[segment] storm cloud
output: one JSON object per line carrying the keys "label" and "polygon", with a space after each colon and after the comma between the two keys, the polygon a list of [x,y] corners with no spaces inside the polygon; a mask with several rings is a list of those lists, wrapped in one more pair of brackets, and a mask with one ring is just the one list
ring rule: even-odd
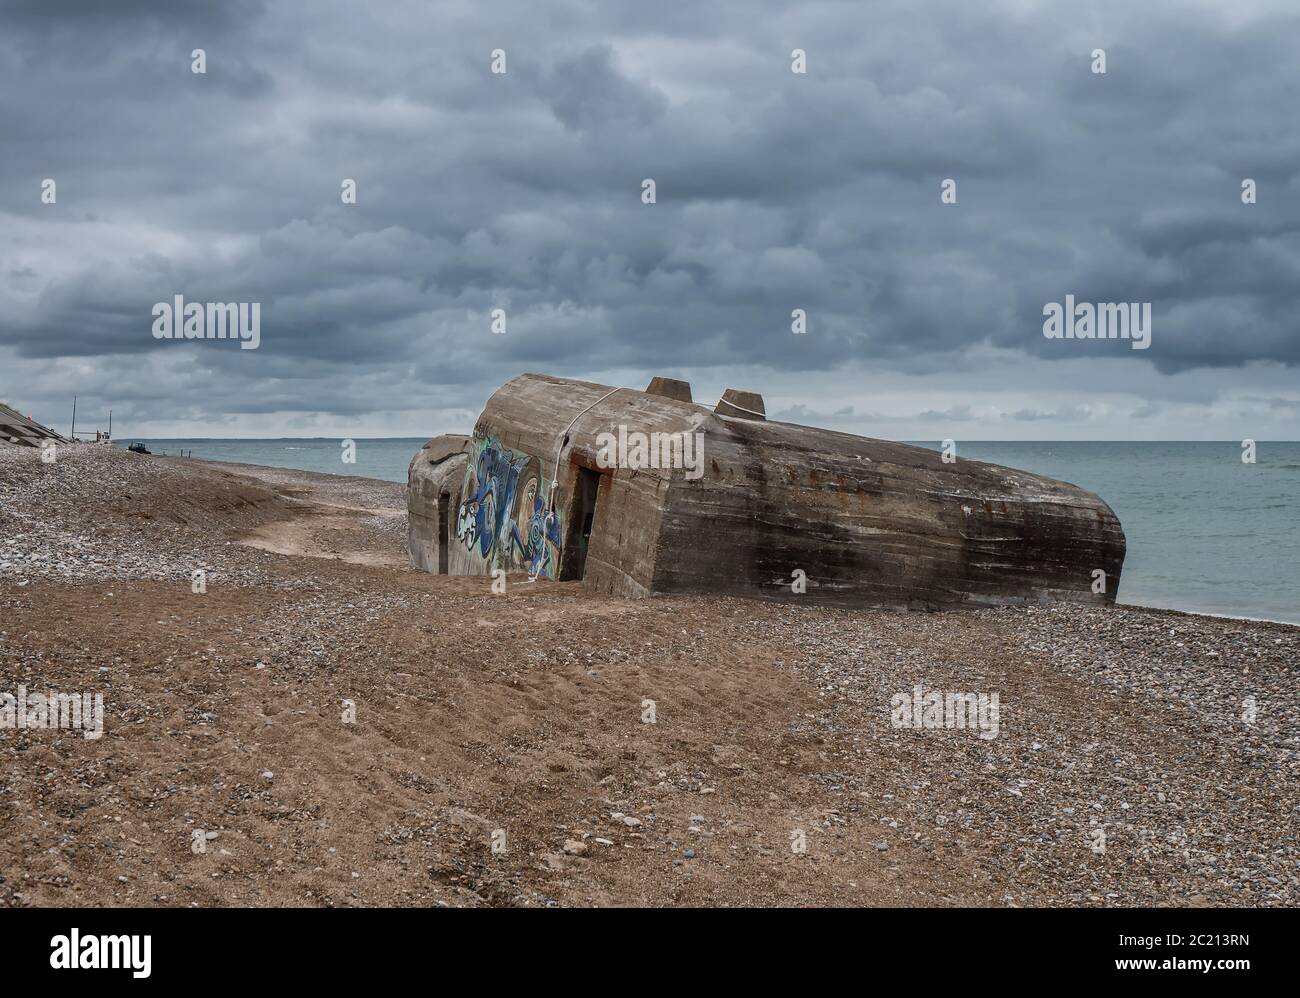
{"label": "storm cloud", "polygon": [[[654,373],[688,378],[706,400],[730,386],[762,391],[774,416],[896,438],[1295,438],[1300,356],[1300,132],[1295,127],[1300,19],[1288,3],[1034,3],[721,3],[665,9],[637,3],[202,2],[22,3],[0,13],[0,395],[58,426],[72,394],[134,435],[424,434],[466,428],[492,388],[525,369],[639,386]],[[150,333],[152,305],[182,293],[188,301],[262,302],[262,346],[156,340]],[[1086,302],[1152,302],[1153,343],[1045,339],[1042,308],[1069,295]],[[807,335],[791,333],[792,310],[806,310]],[[940,202],[944,179],[956,180],[957,204]],[[492,309],[506,312],[506,335],[491,333]],[[344,178],[357,182],[357,204],[341,202]],[[1243,179],[1256,182],[1258,203],[1242,204]],[[792,50],[806,51],[807,73],[791,72]],[[57,202],[41,203],[44,179],[57,182]],[[1092,72],[1093,49],[1106,50],[1106,74]],[[642,203],[643,179],[656,181],[656,204]],[[206,52],[207,73],[190,71],[196,48]],[[505,50],[506,73],[490,71],[496,49]]]}

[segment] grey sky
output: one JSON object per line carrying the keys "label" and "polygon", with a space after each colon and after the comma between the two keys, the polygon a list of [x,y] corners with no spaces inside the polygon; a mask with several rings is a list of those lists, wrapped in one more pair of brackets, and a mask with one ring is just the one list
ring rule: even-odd
{"label": "grey sky", "polygon": [[[713,4],[334,2],[9,2],[0,22],[0,397],[64,430],[73,392],[90,427],[112,406],[119,433],[139,436],[420,435],[467,427],[493,387],[524,369],[639,386],[654,374],[687,377],[704,399],[729,386],[761,391],[775,416],[894,438],[1297,438],[1300,434],[1300,135],[1293,112],[1300,97],[1300,17],[1291,3],[1054,3],[1016,2]],[[261,301],[262,347],[154,340],[151,307],[179,293],[191,301]],[[1152,301],[1153,345],[1044,339],[1042,307],[1069,294],[1082,301]],[[490,334],[488,312],[506,308],[508,334]],[[808,335],[791,334],[791,309],[807,309]],[[340,203],[342,178],[358,181],[358,205]],[[958,204],[940,204],[940,182],[956,179]],[[789,71],[793,48],[807,50],[807,75]],[[191,49],[206,49],[208,73],[191,73]],[[640,203],[644,177],[656,179],[658,204]],[[1258,204],[1241,204],[1244,177],[1258,182]],[[1092,49],[1106,49],[1107,74],[1090,72]],[[57,204],[39,201],[45,177],[57,180]],[[505,75],[488,70],[494,48],[507,51]]]}

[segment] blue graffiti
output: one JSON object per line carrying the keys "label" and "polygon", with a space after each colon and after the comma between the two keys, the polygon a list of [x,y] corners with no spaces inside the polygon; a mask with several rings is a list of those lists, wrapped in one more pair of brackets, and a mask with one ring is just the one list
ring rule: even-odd
{"label": "blue graffiti", "polygon": [[502,447],[495,437],[475,438],[477,457],[468,467],[457,522],[457,536],[468,550],[496,567],[526,569],[532,577],[556,578],[562,533],[559,513],[549,510],[539,464],[529,455],[516,453]]}
{"label": "blue graffiti", "polygon": [[[552,554],[552,550],[558,550],[561,542],[558,513],[547,511],[543,500],[539,495],[534,501],[533,511],[529,524],[527,545],[521,545],[521,553],[531,576],[536,577],[541,576],[554,577],[555,573]],[[516,543],[518,538],[516,531]]]}

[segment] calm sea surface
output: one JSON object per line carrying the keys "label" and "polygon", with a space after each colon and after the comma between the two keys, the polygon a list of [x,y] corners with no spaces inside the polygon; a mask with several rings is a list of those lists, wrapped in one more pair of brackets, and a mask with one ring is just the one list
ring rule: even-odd
{"label": "calm sea surface", "polygon": [[[1119,593],[1120,602],[1224,615],[1254,617],[1300,623],[1300,442],[1258,442],[1256,464],[1242,464],[1240,442],[959,442],[957,456],[1015,467],[1073,483],[1100,495],[1119,515],[1129,546]],[[409,462],[426,438],[357,439],[356,465],[343,465],[338,439],[220,440],[144,440],[151,452],[172,454],[192,450],[194,457],[405,481]],[[937,449],[936,442],[916,442]]]}

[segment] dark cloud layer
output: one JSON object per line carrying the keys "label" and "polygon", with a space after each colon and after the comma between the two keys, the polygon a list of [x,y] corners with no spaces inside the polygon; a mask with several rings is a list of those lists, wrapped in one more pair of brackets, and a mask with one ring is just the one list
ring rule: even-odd
{"label": "dark cloud layer", "polygon": [[[639,4],[354,2],[23,3],[0,12],[0,392],[27,408],[60,407],[74,390],[143,427],[272,434],[344,424],[419,434],[466,417],[496,384],[526,368],[587,377],[685,373],[710,388],[741,382],[785,401],[784,410],[868,431],[885,419],[987,432],[1122,436],[1131,419],[1231,436],[1242,419],[1294,438],[1294,366],[1300,363],[1300,132],[1294,126],[1300,17],[1284,4],[1099,3],[1085,13],[1068,3],[717,4],[667,11]],[[149,335],[152,305],[181,293],[190,301],[261,301],[262,347],[157,342]],[[1152,301],[1153,346],[1044,339],[1042,307],[1071,293],[1080,301]],[[490,335],[488,313],[506,309],[508,335]],[[793,308],[808,310],[809,335],[791,335]],[[1240,203],[1242,178],[1258,181],[1259,204]],[[58,204],[39,203],[43,178],[58,181]],[[940,182],[957,180],[958,205],[940,204]],[[1089,72],[1092,49],[1107,49],[1107,75]],[[356,179],[359,204],[340,203],[342,179]],[[789,72],[793,48],[807,50],[807,75]],[[190,73],[191,49],[206,50],[208,74]],[[641,181],[656,180],[658,204],[641,204]],[[507,73],[490,73],[490,52],[505,49]]]}

